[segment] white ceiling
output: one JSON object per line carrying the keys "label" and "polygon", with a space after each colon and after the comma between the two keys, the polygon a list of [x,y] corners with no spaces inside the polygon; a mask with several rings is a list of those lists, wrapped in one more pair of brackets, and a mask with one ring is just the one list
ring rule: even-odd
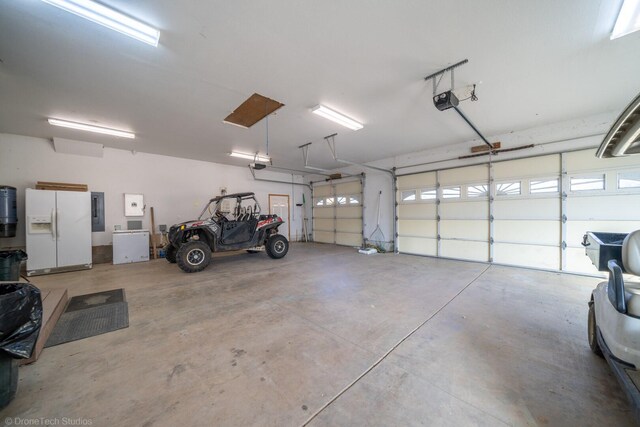
{"label": "white ceiling", "polygon": [[[269,121],[270,153],[276,166],[302,167],[300,145],[311,141],[310,165],[335,167],[322,138],[336,131],[339,157],[364,162],[469,140],[476,136],[453,111],[439,112],[433,107],[431,86],[422,77],[468,57],[469,63],[456,70],[456,88],[479,81],[478,102],[465,101],[461,107],[486,136],[490,136],[621,109],[640,89],[640,32],[612,41],[608,38],[621,1],[574,0],[394,1],[316,1],[106,0],[102,2],[160,29],[160,43],[157,49],[36,0],[3,0],[0,9],[0,132],[49,138],[53,136],[101,143],[111,147],[240,165],[248,163],[225,155],[233,149],[265,153],[266,128],[264,120],[247,130],[225,124],[221,121],[254,91],[286,104]],[[45,120],[49,116],[135,131],[137,138],[131,141],[51,127]],[[366,124],[364,129],[354,132],[310,113],[310,108],[321,102]],[[442,88],[447,90],[450,82],[445,77]]]}

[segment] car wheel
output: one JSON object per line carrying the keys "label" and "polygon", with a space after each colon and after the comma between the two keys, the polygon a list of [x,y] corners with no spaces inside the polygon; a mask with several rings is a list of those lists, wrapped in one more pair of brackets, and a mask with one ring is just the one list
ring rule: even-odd
{"label": "car wheel", "polygon": [[192,273],[201,271],[207,267],[211,260],[211,250],[207,244],[201,241],[191,241],[183,244],[177,251],[176,258],[178,265],[182,270],[188,273]]}
{"label": "car wheel", "polygon": [[266,251],[269,257],[275,259],[279,259],[283,257],[287,254],[289,246],[289,241],[283,236],[278,234],[270,237],[267,242],[266,247]]}
{"label": "car wheel", "polygon": [[176,257],[177,249],[171,244],[169,244],[164,247],[165,255],[165,259],[170,263],[176,263]]}
{"label": "car wheel", "polygon": [[597,337],[597,327],[595,313],[595,305],[593,301],[589,304],[588,319],[588,337],[589,345],[592,351],[598,356],[603,357],[603,354],[598,342]]}

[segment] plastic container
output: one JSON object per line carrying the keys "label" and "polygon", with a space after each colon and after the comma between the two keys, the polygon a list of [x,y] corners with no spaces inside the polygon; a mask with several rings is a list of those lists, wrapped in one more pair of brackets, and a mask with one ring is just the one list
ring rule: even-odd
{"label": "plastic container", "polygon": [[17,390],[18,382],[18,371],[19,361],[10,357],[4,352],[0,350],[0,410],[7,406],[14,398]]}
{"label": "plastic container", "polygon": [[6,251],[0,251],[0,281],[20,281],[20,270],[21,262],[27,259],[27,254],[21,250],[10,250]]}
{"label": "plastic container", "polygon": [[584,235],[582,244],[585,248],[586,254],[591,260],[594,266],[600,271],[608,271],[608,260],[615,260],[620,267],[624,270],[624,266],[622,260],[622,245],[627,233],[592,232],[588,232]]}
{"label": "plastic container", "polygon": [[17,211],[17,205],[16,188],[9,186],[0,186],[0,237],[15,237],[18,220]]}

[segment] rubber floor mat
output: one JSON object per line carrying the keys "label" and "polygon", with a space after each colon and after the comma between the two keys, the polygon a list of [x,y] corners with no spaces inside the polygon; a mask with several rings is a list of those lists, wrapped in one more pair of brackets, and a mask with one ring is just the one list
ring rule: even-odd
{"label": "rubber floor mat", "polygon": [[45,348],[106,333],[129,327],[128,310],[128,306],[127,302],[116,302],[118,303],[104,304],[89,308],[71,311],[65,311],[58,321],[46,343]]}
{"label": "rubber floor mat", "polygon": [[125,296],[124,289],[116,289],[112,290],[83,295],[75,296],[70,299],[65,311],[65,312],[69,312],[94,307],[102,305],[121,302],[125,302]]}

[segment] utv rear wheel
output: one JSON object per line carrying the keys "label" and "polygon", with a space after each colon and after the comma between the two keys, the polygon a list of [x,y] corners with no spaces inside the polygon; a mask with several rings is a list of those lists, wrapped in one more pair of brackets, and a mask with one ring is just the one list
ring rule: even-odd
{"label": "utv rear wheel", "polygon": [[588,337],[589,345],[592,351],[598,356],[603,357],[603,354],[598,342],[597,337],[597,326],[596,322],[594,302],[592,300],[589,304],[588,319]]}
{"label": "utv rear wheel", "polygon": [[164,249],[165,253],[165,259],[170,263],[176,263],[176,255],[177,249],[171,244],[167,244]]}
{"label": "utv rear wheel", "polygon": [[211,260],[211,250],[207,244],[201,241],[191,241],[182,245],[177,251],[176,258],[178,266],[184,271],[188,273],[192,273],[201,271],[207,267]]}
{"label": "utv rear wheel", "polygon": [[283,257],[287,254],[289,246],[288,240],[282,235],[277,234],[270,237],[267,242],[266,247],[266,251],[269,257],[275,259],[279,259]]}

